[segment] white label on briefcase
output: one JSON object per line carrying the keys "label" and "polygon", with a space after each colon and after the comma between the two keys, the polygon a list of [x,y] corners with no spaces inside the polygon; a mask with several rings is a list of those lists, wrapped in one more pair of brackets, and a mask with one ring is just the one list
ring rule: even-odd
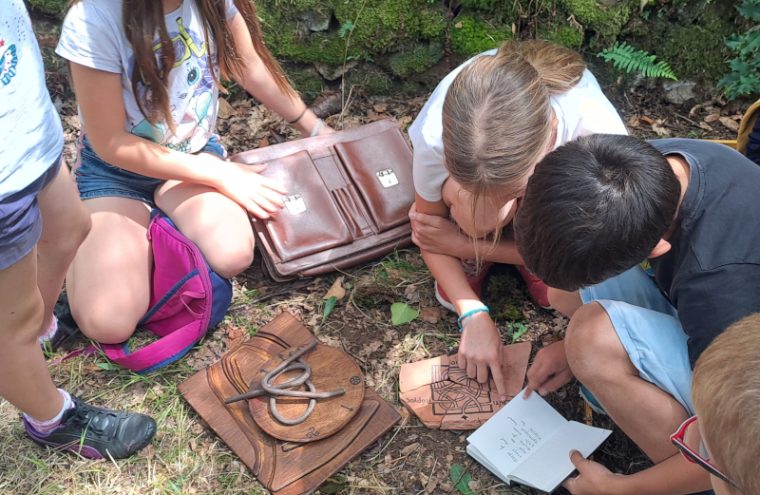
{"label": "white label on briefcase", "polygon": [[285,207],[291,215],[297,215],[306,212],[307,210],[305,202],[301,194],[293,194],[295,195],[286,196],[283,201]]}
{"label": "white label on briefcase", "polygon": [[397,178],[393,170],[389,168],[377,172],[376,174],[381,184],[384,188],[388,188],[396,185],[399,183]]}

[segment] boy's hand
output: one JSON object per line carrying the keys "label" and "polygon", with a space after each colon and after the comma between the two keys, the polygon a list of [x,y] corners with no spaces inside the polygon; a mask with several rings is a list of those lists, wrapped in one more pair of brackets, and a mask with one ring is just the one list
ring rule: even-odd
{"label": "boy's hand", "polygon": [[417,212],[413,203],[409,212],[412,230],[412,241],[421,249],[432,253],[448,255],[461,258],[473,258],[475,254],[470,240],[460,232],[456,224],[446,218],[435,215],[429,215]]}
{"label": "boy's hand", "polygon": [[570,454],[570,458],[579,474],[575,477],[567,479],[562,485],[573,495],[601,495],[614,493],[613,489],[616,483],[622,479],[623,475],[612,473],[602,465],[593,461],[584,458],[579,452],[574,450]]}
{"label": "boy's hand", "polygon": [[476,380],[480,383],[487,383],[489,376],[489,371],[496,385],[500,400],[507,400],[506,386],[501,367],[503,354],[501,337],[495,325],[487,313],[481,312],[467,318],[459,347],[458,359],[459,367],[467,372],[468,377]]}
{"label": "boy's hand", "polygon": [[572,380],[574,376],[571,371],[565,354],[564,341],[559,341],[541,349],[537,353],[533,363],[527,373],[528,386],[526,390],[525,397],[529,397],[534,390],[543,396],[555,391]]}
{"label": "boy's hand", "polygon": [[242,206],[254,217],[262,219],[268,219],[283,207],[283,196],[286,192],[285,188],[271,179],[265,177],[259,174],[265,167],[265,165],[249,165],[231,162],[224,162],[214,166],[220,167],[218,177],[213,185],[217,190]]}

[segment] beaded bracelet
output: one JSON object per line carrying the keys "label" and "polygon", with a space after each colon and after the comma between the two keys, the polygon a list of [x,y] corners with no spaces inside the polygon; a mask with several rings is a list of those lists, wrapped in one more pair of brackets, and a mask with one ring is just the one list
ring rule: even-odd
{"label": "beaded bracelet", "polygon": [[468,318],[476,314],[481,312],[490,313],[490,309],[484,305],[483,306],[472,309],[464,313],[458,317],[457,322],[457,327],[460,333],[462,333],[464,329],[463,322]]}
{"label": "beaded bracelet", "polygon": [[308,109],[308,106],[304,106],[304,108],[300,114],[294,119],[290,121],[288,121],[288,124],[292,125],[295,124],[304,116]]}

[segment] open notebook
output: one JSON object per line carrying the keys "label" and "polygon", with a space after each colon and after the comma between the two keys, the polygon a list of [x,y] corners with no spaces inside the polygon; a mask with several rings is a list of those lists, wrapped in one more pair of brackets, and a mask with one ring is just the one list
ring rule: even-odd
{"label": "open notebook", "polygon": [[568,456],[572,450],[577,450],[586,458],[610,435],[611,431],[565,419],[536,392],[525,400],[523,390],[497,413],[468,437],[467,452],[507,484],[514,481],[545,492],[553,492],[575,469]]}

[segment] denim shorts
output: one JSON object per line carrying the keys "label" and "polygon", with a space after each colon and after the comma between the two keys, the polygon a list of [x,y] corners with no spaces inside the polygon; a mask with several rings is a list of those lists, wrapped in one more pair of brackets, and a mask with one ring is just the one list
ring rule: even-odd
{"label": "denim shorts", "polygon": [[37,195],[57,176],[63,159],[59,158],[39,178],[22,190],[12,195],[0,200],[0,271],[8,268],[18,262],[30,253],[39,240],[42,230],[42,219],[40,213]]}
{"label": "denim shorts", "polygon": [[688,355],[687,340],[675,308],[641,267],[638,266],[596,285],[579,290],[583,304],[595,301],[605,309],[626,352],[642,378],[668,393],[692,415],[694,411],[691,399],[692,371]]}
{"label": "denim shorts", "polygon": [[[78,165],[75,169],[75,176],[81,200],[103,197],[121,197],[141,201],[154,208],[154,194],[157,187],[165,182],[165,180],[143,176],[109,164],[101,159],[92,148],[87,138],[83,137],[80,144]],[[218,136],[214,134],[210,138],[206,145],[197,153],[210,153],[223,158],[227,157],[226,150],[220,142]]]}

